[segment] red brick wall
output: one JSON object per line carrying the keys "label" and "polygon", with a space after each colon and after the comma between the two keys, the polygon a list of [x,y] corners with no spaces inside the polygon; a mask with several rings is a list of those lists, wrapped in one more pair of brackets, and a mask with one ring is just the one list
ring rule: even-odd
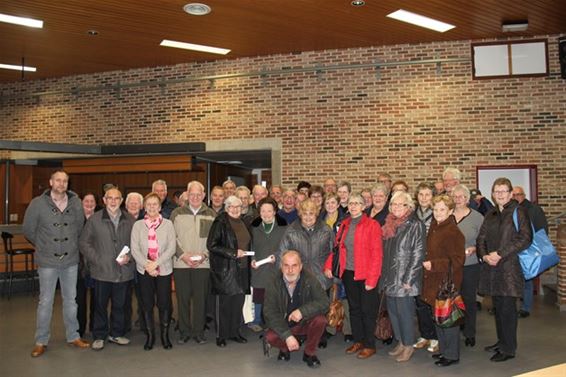
{"label": "red brick wall", "polygon": [[[438,178],[445,166],[458,167],[464,174],[463,183],[474,186],[476,165],[534,164],[538,166],[539,201],[549,216],[555,216],[566,211],[566,195],[563,189],[566,176],[566,81],[560,77],[556,36],[548,36],[550,76],[542,78],[471,80],[471,61],[443,64],[439,74],[435,65],[414,65],[375,69],[338,70],[315,73],[297,73],[264,77],[246,77],[218,80],[211,86],[208,81],[171,85],[162,90],[158,87],[140,87],[122,90],[119,98],[112,92],[85,92],[75,96],[64,94],[42,97],[38,103],[33,99],[9,99],[0,106],[0,139],[72,143],[146,143],[277,137],[282,139],[282,176],[284,184],[294,184],[303,179],[318,183],[329,176],[350,180],[357,189],[371,185],[380,171],[389,171],[396,178],[406,179],[413,188],[420,180]],[[288,68],[445,58],[471,58],[470,41],[405,45],[312,52],[123,71],[1,85],[2,94],[7,95],[43,91],[68,91],[72,88],[121,83]],[[562,285],[562,303],[566,305],[566,288]],[[554,225],[550,233],[557,233]]]}

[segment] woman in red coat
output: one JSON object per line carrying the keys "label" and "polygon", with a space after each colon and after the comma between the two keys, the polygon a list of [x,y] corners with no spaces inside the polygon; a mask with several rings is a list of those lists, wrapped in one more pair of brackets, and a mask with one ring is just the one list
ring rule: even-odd
{"label": "woman in red coat", "polygon": [[[347,349],[345,353],[352,354],[357,353],[358,359],[366,359],[376,353],[374,332],[378,308],[379,297],[377,287],[377,283],[381,272],[382,256],[382,234],[380,224],[363,213],[364,205],[364,199],[358,194],[354,194],[349,197],[348,206],[350,217],[344,220],[338,231],[336,240],[339,244],[340,276],[344,284],[349,305],[350,318],[353,336],[355,343]],[[332,277],[331,267],[333,255],[331,253],[325,264],[325,274],[328,278]]]}
{"label": "woman in red coat", "polygon": [[[434,306],[436,296],[440,285],[446,278],[451,268],[454,286],[459,290],[461,285],[465,258],[465,239],[457,225],[453,213],[455,205],[451,197],[447,195],[440,195],[433,199],[433,218],[427,237],[427,246],[425,260],[423,264],[424,272],[423,287],[421,298],[427,305]],[[459,362],[459,326],[447,328],[442,328],[436,325],[436,331],[438,338],[440,354],[432,355],[438,360],[434,363],[439,366],[448,366]]]}

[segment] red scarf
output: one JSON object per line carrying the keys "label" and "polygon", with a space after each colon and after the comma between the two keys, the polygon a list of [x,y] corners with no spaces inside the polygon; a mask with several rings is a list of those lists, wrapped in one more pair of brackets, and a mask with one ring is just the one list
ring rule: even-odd
{"label": "red scarf", "polygon": [[404,216],[397,218],[391,211],[387,216],[383,227],[382,228],[382,236],[384,240],[394,237],[396,234],[397,228],[406,221],[413,212],[414,211],[408,211]]}
{"label": "red scarf", "polygon": [[[151,220],[147,214],[146,214],[144,218],[144,222],[148,229],[148,259],[152,261],[156,261],[158,257],[159,253],[159,247],[157,239],[156,229],[162,224],[163,218],[161,214],[155,219]],[[159,268],[156,269],[159,271]]]}

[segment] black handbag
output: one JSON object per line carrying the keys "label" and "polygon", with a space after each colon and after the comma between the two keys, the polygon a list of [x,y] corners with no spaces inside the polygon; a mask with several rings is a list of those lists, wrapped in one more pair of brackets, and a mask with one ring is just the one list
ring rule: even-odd
{"label": "black handbag", "polygon": [[336,278],[340,279],[340,262],[339,258],[340,250],[340,245],[342,238],[344,230],[344,228],[342,228],[337,237],[337,242],[335,242],[332,253],[333,253],[332,264],[332,275]]}

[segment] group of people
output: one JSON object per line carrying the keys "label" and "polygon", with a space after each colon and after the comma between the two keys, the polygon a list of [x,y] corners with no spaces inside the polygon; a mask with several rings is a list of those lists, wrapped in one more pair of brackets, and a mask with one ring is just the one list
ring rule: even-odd
{"label": "group of people", "polygon": [[[353,341],[344,351],[365,360],[376,353],[375,325],[379,307],[387,307],[396,344],[388,353],[399,362],[408,361],[416,349],[426,348],[433,353],[436,365],[445,367],[459,362],[461,330],[467,346],[476,346],[476,294],[492,296],[495,312],[497,342],[485,350],[493,351],[492,362],[514,358],[517,346],[517,298],[522,297],[525,284],[517,255],[532,242],[531,218],[545,218],[540,207],[519,197],[524,191],[505,178],[496,179],[491,190],[494,205],[477,191],[460,184],[459,170],[448,167],[437,184],[419,183],[412,196],[405,181],[393,182],[389,174],[380,174],[375,186],[353,194],[350,183],[327,179],[320,187],[303,181],[294,189],[256,185],[252,190],[228,180],[210,191],[210,205],[205,205],[205,187],[198,181],[189,182],[186,191],[174,194],[176,204],[168,199],[166,182],[155,181],[150,194],[129,193],[122,208],[122,191],[113,185],[106,186],[100,210],[94,193],[84,194],[82,202],[68,187],[68,176],[63,170],[52,173],[49,189],[30,203],[24,219],[24,234],[36,247],[40,285],[36,338],[32,356],[42,356],[49,342],[51,316],[56,283],[60,281],[67,341],[80,348],[104,349],[105,342],[128,345],[132,314],[132,290],[138,299],[138,321],[146,336],[144,350],[151,350],[155,344],[154,305],[158,308],[161,343],[166,350],[172,347],[169,332],[172,321],[172,281],[177,299],[178,345],[193,340],[198,344],[206,343],[207,316],[215,320],[217,347],[227,347],[227,341],[247,343],[242,331],[245,295],[252,294],[251,316],[245,321],[253,332],[265,331],[264,341],[279,349],[278,360],[289,361],[291,354],[305,344],[303,359],[309,367],[318,368],[317,348],[324,348],[334,330],[327,327],[330,287],[338,286],[347,310],[343,331],[345,339]],[[433,309],[438,288],[449,274],[462,295],[467,310],[464,325],[446,328],[434,323]],[[93,343],[83,340],[88,316]],[[91,289],[91,316],[87,315],[86,291]],[[338,257],[339,271],[333,273],[333,258]],[[547,223],[535,219],[535,230]],[[518,227],[512,221],[516,214]]]}

